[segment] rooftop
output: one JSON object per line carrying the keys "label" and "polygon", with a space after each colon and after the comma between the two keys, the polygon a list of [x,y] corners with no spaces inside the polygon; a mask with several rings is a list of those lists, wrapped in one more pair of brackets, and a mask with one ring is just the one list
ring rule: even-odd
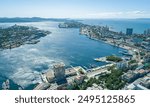
{"label": "rooftop", "polygon": [[62,61],[61,63],[57,63],[53,65],[53,68],[65,67],[65,65]]}

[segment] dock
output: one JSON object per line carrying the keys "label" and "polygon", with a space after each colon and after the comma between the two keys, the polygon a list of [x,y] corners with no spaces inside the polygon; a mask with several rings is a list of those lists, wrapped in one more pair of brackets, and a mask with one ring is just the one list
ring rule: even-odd
{"label": "dock", "polygon": [[106,57],[108,56],[105,57],[95,58],[93,59],[98,62],[103,62],[108,63],[115,64],[115,62],[109,61],[107,61]]}
{"label": "dock", "polygon": [[96,58],[93,60],[100,62],[107,62],[106,57],[102,57],[98,58]]}

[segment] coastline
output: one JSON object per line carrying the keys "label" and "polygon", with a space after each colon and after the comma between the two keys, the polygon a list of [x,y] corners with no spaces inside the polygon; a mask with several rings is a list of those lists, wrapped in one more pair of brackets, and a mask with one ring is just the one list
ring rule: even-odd
{"label": "coastline", "polygon": [[11,26],[7,28],[0,28],[0,32],[2,32],[0,38],[0,50],[9,49],[11,49],[19,47],[22,45],[29,44],[36,44],[41,41],[39,39],[48,35],[48,34],[52,34],[50,33],[52,32],[48,31],[41,30],[35,27],[29,26],[21,26],[14,24],[16,25]]}
{"label": "coastline", "polygon": [[101,39],[91,38],[86,35],[82,34],[80,34],[85,36],[92,40],[99,41],[110,45],[115,47],[125,49],[126,50],[130,50],[131,48],[132,47],[124,46],[120,46],[122,45],[117,46],[112,43],[108,41],[100,40]]}

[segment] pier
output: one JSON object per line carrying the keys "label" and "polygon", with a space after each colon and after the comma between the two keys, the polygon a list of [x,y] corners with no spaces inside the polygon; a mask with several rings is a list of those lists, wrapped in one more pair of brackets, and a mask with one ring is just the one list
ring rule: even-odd
{"label": "pier", "polygon": [[104,57],[96,58],[94,60],[98,62],[104,62],[113,64],[117,64],[116,63],[112,61],[109,61],[105,58],[108,56]]}

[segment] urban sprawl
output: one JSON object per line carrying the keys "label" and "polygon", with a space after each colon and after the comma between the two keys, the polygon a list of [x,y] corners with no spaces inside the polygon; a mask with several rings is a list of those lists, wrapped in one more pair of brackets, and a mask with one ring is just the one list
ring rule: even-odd
{"label": "urban sprawl", "polygon": [[[81,36],[85,35],[91,39],[105,42],[116,47],[120,47],[124,49],[124,51],[119,51],[122,55],[122,57],[117,56],[113,55],[104,57],[96,58],[92,59],[98,62],[106,62],[107,64],[103,66],[92,66],[89,69],[84,67],[79,66],[75,67],[71,66],[70,68],[66,68],[64,63],[62,62],[57,63],[53,65],[53,69],[43,73],[41,73],[42,83],[40,83],[33,89],[36,90],[146,90],[150,89],[150,29],[144,30],[143,34],[139,34],[133,33],[134,29],[132,28],[128,28],[126,29],[126,33],[113,31],[107,26],[95,26],[83,24],[79,22],[73,21],[66,21],[68,22],[61,23],[59,24],[59,28],[79,28]],[[9,89],[9,80],[5,80],[7,81],[2,84],[3,89]],[[7,45],[10,41],[8,42],[3,42],[2,48],[3,47]],[[43,32],[46,36],[47,32],[43,31],[40,31],[39,33]]]}

